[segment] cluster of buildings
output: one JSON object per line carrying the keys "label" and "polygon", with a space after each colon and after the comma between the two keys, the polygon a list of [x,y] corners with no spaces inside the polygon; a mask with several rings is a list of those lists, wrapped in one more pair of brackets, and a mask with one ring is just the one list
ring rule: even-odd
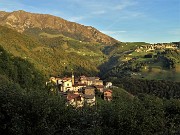
{"label": "cluster of buildings", "polygon": [[171,49],[175,50],[179,48],[178,47],[176,44],[162,43],[156,43],[158,44],[147,45],[143,45],[139,47],[134,51],[139,52],[148,52],[156,50]]}
{"label": "cluster of buildings", "polygon": [[112,83],[110,82],[106,82],[106,84],[104,86],[102,79],[101,81],[99,77],[93,77],[81,76],[77,78],[76,79],[72,73],[72,76],[70,77],[66,77],[62,78],[58,77],[51,77],[47,83],[45,84],[54,84],[52,85],[56,87],[56,89],[52,88],[51,89],[52,92],[56,92],[64,97],[65,97],[67,105],[71,105],[74,107],[82,107],[87,105],[88,106],[94,106],[96,103],[96,94],[102,95],[101,96],[102,98],[107,101],[111,101],[112,99],[112,91],[110,88],[112,87]]}

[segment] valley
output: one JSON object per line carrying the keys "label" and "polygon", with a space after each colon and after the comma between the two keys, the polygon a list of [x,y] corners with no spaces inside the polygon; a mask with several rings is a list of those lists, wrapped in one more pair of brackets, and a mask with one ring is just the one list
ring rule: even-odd
{"label": "valley", "polygon": [[[99,32],[93,28],[70,22],[54,16],[48,15],[30,13],[23,11],[16,11],[11,13],[5,12],[1,12],[1,16],[0,25],[1,23],[0,29],[1,33],[0,38],[0,45],[4,47],[7,51],[15,56],[18,56],[29,61],[34,64],[36,68],[41,70],[46,76],[59,74],[60,75],[70,74],[72,69],[78,75],[82,74],[89,75],[99,75],[103,78],[108,78],[105,76],[114,76],[114,74],[119,77],[128,75],[136,78],[155,79],[161,79],[179,81],[179,47],[176,48],[177,51],[171,53],[176,53],[177,56],[170,55],[174,61],[175,59],[174,67],[170,68],[167,64],[172,62],[159,57],[165,57],[159,54],[167,49],[173,50],[170,48],[152,48],[151,44],[143,42],[128,42],[124,43],[116,40],[106,35]],[[98,35],[101,37],[94,37],[87,34]],[[152,58],[145,58],[148,54],[152,55]],[[80,32],[87,38],[82,38],[79,32]],[[169,43],[165,44],[174,46],[176,44]],[[92,40],[84,40],[89,37]],[[151,50],[146,51],[148,46]],[[39,23],[38,18],[43,21]],[[99,40],[93,40],[95,39],[102,38]],[[158,75],[163,72],[162,76]],[[175,77],[171,77],[174,73]],[[102,42],[107,40],[109,42]],[[94,34],[93,31],[97,31]],[[160,43],[158,46],[162,46]]]}
{"label": "valley", "polygon": [[159,135],[170,134],[175,135],[180,133],[180,69],[180,42],[161,43],[153,44],[142,42],[121,42],[103,33],[91,26],[86,26],[57,17],[52,15],[32,13],[21,10],[17,11],[9,12],[0,11],[0,134],[6,134],[19,135],[24,134],[33,135],[37,134],[50,135],[69,135],[73,134],[82,135],[105,135],[109,134],[116,135],[155,135]]}

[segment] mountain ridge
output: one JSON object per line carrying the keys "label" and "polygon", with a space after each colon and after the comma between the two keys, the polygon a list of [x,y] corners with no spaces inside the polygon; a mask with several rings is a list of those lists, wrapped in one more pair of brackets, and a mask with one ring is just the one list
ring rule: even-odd
{"label": "mountain ridge", "polygon": [[10,28],[17,30],[17,31],[22,33],[27,30],[30,29],[34,28],[38,28],[42,30],[45,29],[49,29],[54,30],[58,33],[71,38],[82,41],[87,42],[100,43],[104,45],[112,45],[120,42],[113,38],[100,32],[100,31],[91,26],[84,26],[84,25],[73,22],[68,21],[60,17],[55,16],[46,14],[32,13],[21,10],[17,11],[9,12],[0,11],[0,25],[9,27]]}

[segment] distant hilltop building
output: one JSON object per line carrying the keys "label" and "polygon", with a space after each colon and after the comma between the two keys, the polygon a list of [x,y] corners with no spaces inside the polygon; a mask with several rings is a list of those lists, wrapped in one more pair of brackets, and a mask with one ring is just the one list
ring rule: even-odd
{"label": "distant hilltop building", "polygon": [[157,44],[147,45],[143,45],[139,47],[134,51],[139,52],[150,52],[155,50],[159,50],[170,49],[174,50],[178,49],[178,44],[176,43],[177,44],[171,43],[155,43]]}
{"label": "distant hilltop building", "polygon": [[103,99],[107,101],[111,101],[112,99],[112,90],[109,89],[112,87],[112,83],[108,81],[104,87],[103,82],[99,77],[94,77],[80,76],[76,78],[75,77],[73,73],[71,77],[62,77],[64,78],[57,77],[50,77],[49,82],[46,82],[46,85],[50,84],[54,84],[52,85],[55,86],[56,89],[51,89],[51,91],[61,95],[62,96],[67,100],[67,105],[70,105],[77,108],[77,107],[90,106],[94,106],[95,104],[96,99],[95,96],[96,91],[98,91],[103,94]]}
{"label": "distant hilltop building", "polygon": [[171,43],[177,45],[178,48],[180,48],[180,41],[178,42],[173,42]]}
{"label": "distant hilltop building", "polygon": [[106,82],[105,88],[106,87],[107,88],[111,88],[112,86],[112,82]]}

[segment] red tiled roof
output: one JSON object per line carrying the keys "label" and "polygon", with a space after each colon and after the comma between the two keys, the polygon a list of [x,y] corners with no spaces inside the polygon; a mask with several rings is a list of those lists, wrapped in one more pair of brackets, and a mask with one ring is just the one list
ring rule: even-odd
{"label": "red tiled roof", "polygon": [[83,79],[87,79],[86,76],[80,76],[81,81]]}
{"label": "red tiled roof", "polygon": [[95,77],[95,79],[101,79],[99,77]]}
{"label": "red tiled roof", "polygon": [[104,88],[104,85],[95,85],[96,88]]}
{"label": "red tiled roof", "polygon": [[101,80],[96,80],[96,84],[98,82],[104,82]]}
{"label": "red tiled roof", "polygon": [[95,95],[91,95],[83,94],[82,96],[86,99],[92,99],[96,96]]}
{"label": "red tiled roof", "polygon": [[88,86],[84,89],[94,89],[94,87],[92,86]]}
{"label": "red tiled roof", "polygon": [[107,98],[112,98],[112,96],[103,96]]}
{"label": "red tiled roof", "polygon": [[84,86],[86,86],[86,84],[74,84],[73,87]]}
{"label": "red tiled roof", "polygon": [[63,78],[57,77],[56,76],[56,80],[61,80]]}
{"label": "red tiled roof", "polygon": [[69,100],[69,101],[80,96],[79,94],[68,94],[67,96],[67,100]]}
{"label": "red tiled roof", "polygon": [[69,77],[64,77],[63,80],[71,80],[73,78]]}
{"label": "red tiled roof", "polygon": [[109,92],[112,93],[112,90],[108,89],[104,89],[103,91],[105,92]]}

